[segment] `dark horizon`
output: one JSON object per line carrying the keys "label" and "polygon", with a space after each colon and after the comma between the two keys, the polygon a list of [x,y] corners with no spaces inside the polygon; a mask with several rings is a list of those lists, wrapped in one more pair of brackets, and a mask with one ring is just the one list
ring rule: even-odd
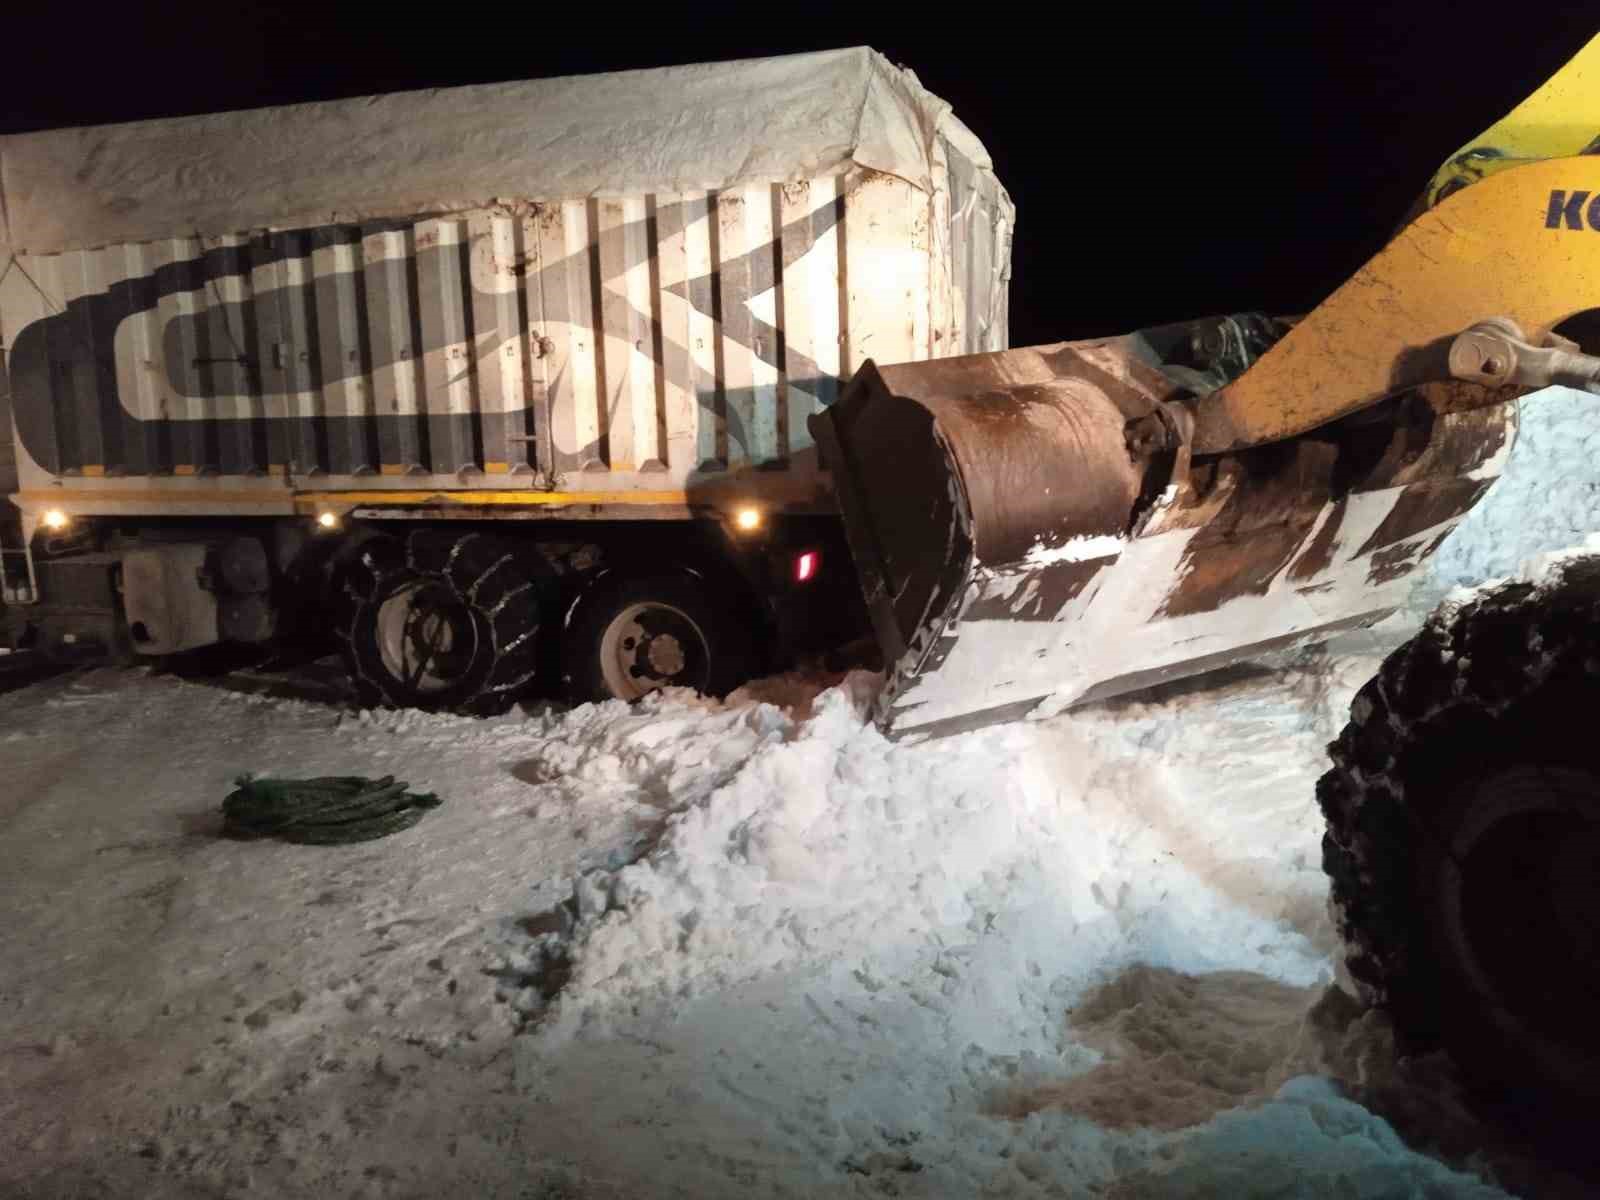
{"label": "dark horizon", "polygon": [[979,135],[1018,207],[1011,299],[1011,339],[1017,345],[1120,332],[1147,325],[1226,311],[1302,312],[1313,306],[1388,240],[1440,162],[1552,75],[1600,26],[1578,9],[1523,12],[1515,22],[1495,21],[1491,38],[1461,5],[1375,5],[1355,16],[1238,5],[1181,13],[1104,9],[1046,26],[970,30],[920,13],[897,16],[809,6],[803,23],[774,10],[696,8],[676,31],[653,19],[620,16],[612,29],[589,13],[568,23],[542,9],[479,23],[346,5],[319,10],[280,4],[219,8],[172,4],[159,18],[95,14],[92,40],[85,40],[80,10],[32,10],[8,18],[9,57],[0,132],[115,122],[415,89],[764,56],[866,44],[911,70]]}

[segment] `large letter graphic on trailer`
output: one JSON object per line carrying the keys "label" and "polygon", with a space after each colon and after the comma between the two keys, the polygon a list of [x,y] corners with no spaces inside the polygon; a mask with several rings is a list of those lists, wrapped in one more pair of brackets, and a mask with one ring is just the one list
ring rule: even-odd
{"label": "large letter graphic on trailer", "polygon": [[[337,320],[341,288],[352,284],[360,304],[369,304],[359,242],[377,233],[410,233],[416,221],[321,226],[260,235],[243,244],[214,248],[79,298],[19,331],[10,358],[17,431],[32,458],[54,474],[85,469],[135,475],[169,473],[177,466],[230,474],[262,471],[288,463],[337,475],[415,457],[436,472],[454,472],[460,465],[445,448],[469,447],[481,460],[484,436],[482,411],[402,415],[329,413],[319,400],[314,415],[266,416],[240,416],[228,398],[319,396],[332,385],[441,350],[438,325],[412,317],[408,345],[376,340],[365,332],[369,314],[359,310],[360,352],[342,357],[323,353],[317,325]],[[786,375],[786,383],[827,405],[837,394],[837,379],[786,345],[778,330],[752,312],[726,321],[723,274],[741,279],[741,307],[781,282],[782,273],[842,222],[843,200],[830,200],[778,232],[772,241],[712,266],[706,277],[661,281],[661,287],[719,323],[718,333]],[[547,301],[566,295],[569,271],[605,288],[604,304],[628,303],[619,280],[651,248],[706,214],[706,204],[663,203],[653,209],[644,231],[625,226],[607,230],[579,251],[538,266],[536,281]],[[136,398],[120,395],[116,346],[119,326],[135,315],[162,311],[161,300],[183,293],[199,295],[192,311],[166,316],[157,335],[164,394],[206,402],[203,419],[163,410],[158,417],[141,416]],[[468,263],[471,244],[419,245],[395,268],[408,273],[413,298],[420,280],[460,280],[460,313],[470,353],[451,379],[459,380],[524,332],[524,328],[471,329],[476,289]],[[230,300],[224,285],[276,264],[298,264],[297,281]],[[696,396],[703,411],[727,422],[727,439],[748,448],[748,435],[718,382]],[[354,270],[313,275],[310,257],[331,247],[353,247]],[[546,311],[546,318],[590,326],[593,312]],[[536,397],[524,393],[518,419],[532,432]],[[663,356],[670,362],[687,362],[687,350],[668,339]],[[286,337],[263,351],[258,336],[266,325]],[[587,447],[561,446],[557,458],[575,462]],[[593,354],[603,353],[598,334],[589,338]]]}

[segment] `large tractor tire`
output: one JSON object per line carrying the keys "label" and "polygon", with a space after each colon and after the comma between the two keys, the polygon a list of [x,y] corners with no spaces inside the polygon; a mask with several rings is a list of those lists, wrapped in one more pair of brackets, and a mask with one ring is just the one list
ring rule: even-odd
{"label": "large tractor tire", "polygon": [[1388,1012],[1402,1046],[1413,1053],[1444,1048],[1476,1090],[1539,1108],[1600,1101],[1600,560],[1574,556],[1556,563],[1538,583],[1508,582],[1436,613],[1415,638],[1394,652],[1353,701],[1350,721],[1329,750],[1333,765],[1318,783],[1318,799],[1327,822],[1323,862],[1332,884],[1332,910],[1346,947],[1345,970],[1364,1000]]}
{"label": "large tractor tire", "polygon": [[364,542],[339,574],[337,636],[360,702],[366,705],[488,715],[503,711],[536,682],[542,657],[541,630],[551,619],[551,570],[534,551],[473,531],[454,534],[419,528],[402,537],[379,536]]}
{"label": "large tractor tire", "polygon": [[684,574],[663,574],[602,584],[585,601],[567,636],[567,662],[572,693],[579,699],[634,701],[655,690],[683,687],[710,696],[722,696],[746,681],[757,657],[750,618],[714,598],[704,581]]}

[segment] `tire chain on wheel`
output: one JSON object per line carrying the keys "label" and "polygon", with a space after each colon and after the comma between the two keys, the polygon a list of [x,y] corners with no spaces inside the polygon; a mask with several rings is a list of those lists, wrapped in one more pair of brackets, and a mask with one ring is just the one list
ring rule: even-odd
{"label": "tire chain on wheel", "polygon": [[[395,707],[441,708],[481,715],[505,710],[519,690],[533,681],[539,669],[542,609],[547,607],[550,569],[534,549],[475,531],[453,534],[418,528],[401,537],[381,536],[365,541],[342,571],[337,592],[341,601],[336,630],[361,701]],[[384,673],[369,664],[360,644],[376,604],[408,578],[442,583],[485,619],[491,661],[476,688],[438,703],[398,693]]]}
{"label": "tire chain on wheel", "polygon": [[[1317,781],[1317,800],[1327,823],[1323,866],[1331,881],[1330,909],[1346,949],[1346,968],[1366,1001],[1390,1010],[1403,1037],[1413,1042],[1434,1042],[1442,997],[1413,909],[1415,856],[1453,783],[1471,777],[1512,751],[1506,745],[1506,729],[1535,727],[1529,736],[1539,738],[1539,719],[1597,688],[1600,677],[1600,558],[1579,558],[1558,566],[1553,580],[1537,588],[1526,582],[1506,583],[1435,613],[1416,636],[1392,653],[1352,701],[1350,720],[1328,750],[1333,766]],[[1597,753],[1591,745],[1569,749],[1574,758]]]}

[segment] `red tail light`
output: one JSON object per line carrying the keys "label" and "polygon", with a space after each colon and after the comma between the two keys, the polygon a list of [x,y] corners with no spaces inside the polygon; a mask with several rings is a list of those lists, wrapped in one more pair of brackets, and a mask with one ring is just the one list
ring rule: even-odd
{"label": "red tail light", "polygon": [[805,583],[814,578],[820,569],[820,552],[812,550],[801,553],[794,559],[794,578],[797,583]]}

